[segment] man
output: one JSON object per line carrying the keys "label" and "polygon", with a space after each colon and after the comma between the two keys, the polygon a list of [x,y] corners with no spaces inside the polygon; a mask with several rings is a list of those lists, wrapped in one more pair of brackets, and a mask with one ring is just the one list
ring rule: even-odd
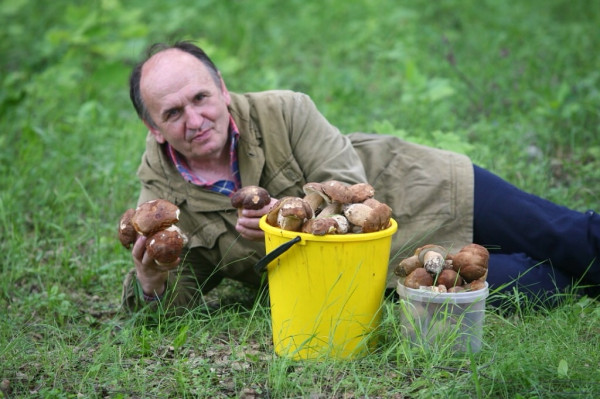
{"label": "man", "polygon": [[[183,261],[162,269],[144,252],[145,238],[140,237],[131,251],[135,267],[124,280],[123,305],[131,310],[158,300],[175,307],[193,307],[225,277],[256,285],[261,281],[252,266],[264,255],[263,233],[258,226],[258,219],[266,213],[277,199],[286,196],[301,196],[304,183],[338,180],[348,183],[367,182],[374,186],[377,199],[389,205],[400,227],[392,242],[392,255],[407,256],[415,247],[428,243],[435,243],[457,250],[471,241],[499,250],[491,252],[488,280],[493,287],[518,282],[519,287],[535,293],[556,292],[580,280],[593,285],[600,284],[600,218],[595,212],[579,213],[522,192],[486,171],[473,165],[466,156],[412,144],[390,136],[355,133],[344,136],[320,114],[307,95],[286,91],[238,94],[229,92],[217,68],[202,50],[187,41],[172,46],[158,45],[151,49],[147,59],[134,68],[130,80],[130,95],[137,112],[149,131],[144,155],[138,173],[142,185],[139,202],[163,197],[181,208],[179,225],[190,239]],[[267,189],[273,198],[270,204],[259,210],[244,210],[240,218],[230,203],[230,197],[239,187],[257,185]],[[390,262],[390,271],[397,264],[398,260]]]}

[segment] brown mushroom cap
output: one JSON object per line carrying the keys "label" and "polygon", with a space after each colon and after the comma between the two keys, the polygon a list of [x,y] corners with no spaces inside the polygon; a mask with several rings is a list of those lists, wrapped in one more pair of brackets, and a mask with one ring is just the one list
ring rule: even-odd
{"label": "brown mushroom cap", "polygon": [[448,251],[443,247],[439,245],[432,244],[428,244],[423,246],[416,249],[415,252],[421,262],[424,262],[424,257],[427,252],[432,251],[439,253],[443,258],[447,257],[448,253]]}
{"label": "brown mushroom cap", "polygon": [[380,205],[382,203],[374,198],[367,198],[366,200],[362,201],[363,204],[368,206],[372,208],[374,208]]}
{"label": "brown mushroom cap", "polygon": [[240,208],[247,209],[260,209],[269,204],[271,199],[271,198],[267,190],[258,186],[247,186],[240,189],[233,194],[231,198],[231,203],[233,207],[240,209]]}
{"label": "brown mushroom cap", "polygon": [[173,225],[166,229],[157,232],[150,236],[146,244],[146,250],[149,256],[155,259],[156,262],[160,265],[170,264],[176,261],[180,255],[183,248],[187,241],[186,238],[178,227]]}
{"label": "brown mushroom cap", "polygon": [[130,249],[135,242],[138,234],[133,225],[131,221],[132,218],[135,213],[135,209],[128,209],[122,216],[119,221],[118,236],[121,243],[125,248]]}
{"label": "brown mushroom cap", "polygon": [[162,199],[156,199],[140,204],[137,208],[131,220],[132,223],[137,232],[146,236],[149,236],[172,225],[178,221],[180,211],[178,207],[169,201]]}
{"label": "brown mushroom cap", "polygon": [[404,281],[404,285],[409,288],[418,289],[422,286],[432,286],[433,282],[433,278],[431,274],[427,272],[424,268],[417,268],[408,275]]}
{"label": "brown mushroom cap", "polygon": [[391,209],[388,205],[381,203],[374,208],[364,204],[358,203],[344,206],[344,214],[349,221],[354,225],[360,227],[363,233],[373,232],[382,230],[388,227],[391,216]]}
{"label": "brown mushroom cap", "polygon": [[327,204],[330,202],[330,198],[323,192],[323,187],[321,183],[310,182],[303,185],[303,191],[305,195],[304,200],[309,203],[312,209],[314,214],[316,214],[323,204]]}
{"label": "brown mushroom cap", "polygon": [[339,226],[336,220],[331,217],[317,219],[317,218],[310,219],[305,222],[302,227],[302,232],[321,236],[321,235],[338,233]]}
{"label": "brown mushroom cap", "polygon": [[489,251],[483,246],[476,244],[469,244],[464,247],[456,254],[450,255],[453,269],[457,272],[468,282],[476,280],[486,276],[488,267],[489,255]]}
{"label": "brown mushroom cap", "polygon": [[356,183],[358,184],[351,185],[348,189],[350,196],[350,202],[355,203],[361,203],[373,197],[375,193],[374,188],[370,184],[366,183]]}
{"label": "brown mushroom cap", "polygon": [[437,284],[443,285],[447,288],[451,288],[457,286],[463,286],[463,280],[459,274],[455,271],[451,269],[443,269],[439,274],[437,278]]}
{"label": "brown mushroom cap", "polygon": [[322,188],[324,193],[329,197],[332,202],[337,202],[343,204],[348,204],[352,202],[352,195],[347,184],[336,180],[333,180],[322,183]]}
{"label": "brown mushroom cap", "polygon": [[279,227],[277,222],[279,211],[281,208],[284,199],[289,197],[284,197],[278,200],[277,200],[273,206],[269,211],[266,216],[266,222],[270,225],[275,227]]}
{"label": "brown mushroom cap", "polygon": [[402,260],[395,269],[394,272],[397,275],[401,277],[407,277],[411,272],[420,267],[423,267],[423,264],[419,260],[417,254],[409,257]]}
{"label": "brown mushroom cap", "polygon": [[277,223],[283,230],[300,231],[302,226],[307,219],[311,219],[314,215],[312,209],[308,203],[301,198],[297,197],[287,197],[281,200],[277,217]]}

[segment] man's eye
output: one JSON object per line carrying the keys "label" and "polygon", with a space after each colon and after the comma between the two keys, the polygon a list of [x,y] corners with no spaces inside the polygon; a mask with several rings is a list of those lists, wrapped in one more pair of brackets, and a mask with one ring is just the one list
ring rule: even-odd
{"label": "man's eye", "polygon": [[203,100],[206,96],[205,94],[201,93],[197,94],[194,98],[196,102],[197,101],[198,102]]}
{"label": "man's eye", "polygon": [[177,116],[180,112],[180,110],[176,109],[170,109],[172,110],[168,110],[165,114],[165,119],[168,120],[169,120]]}

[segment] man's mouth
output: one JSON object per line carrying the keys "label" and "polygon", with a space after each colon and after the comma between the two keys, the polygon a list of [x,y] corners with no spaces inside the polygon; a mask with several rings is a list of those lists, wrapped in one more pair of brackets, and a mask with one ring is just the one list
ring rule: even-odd
{"label": "man's mouth", "polygon": [[193,131],[189,131],[188,136],[188,141],[201,141],[206,138],[209,134],[213,127],[212,126],[208,126]]}

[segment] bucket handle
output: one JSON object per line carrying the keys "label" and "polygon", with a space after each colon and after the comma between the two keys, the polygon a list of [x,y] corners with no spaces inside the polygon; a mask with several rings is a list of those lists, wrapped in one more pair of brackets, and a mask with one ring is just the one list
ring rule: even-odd
{"label": "bucket handle", "polygon": [[254,268],[257,273],[262,273],[266,268],[268,264],[284,253],[289,249],[295,244],[301,241],[301,236],[297,236],[289,241],[280,245],[262,258],[255,264]]}

